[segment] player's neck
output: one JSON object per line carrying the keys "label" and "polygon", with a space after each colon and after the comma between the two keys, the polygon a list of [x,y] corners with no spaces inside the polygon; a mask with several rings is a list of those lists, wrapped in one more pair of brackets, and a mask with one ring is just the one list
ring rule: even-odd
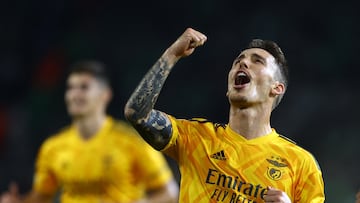
{"label": "player's neck", "polygon": [[272,131],[270,121],[271,110],[265,110],[267,109],[260,106],[244,108],[240,108],[232,106],[231,105],[229,115],[229,127],[233,130],[247,139],[252,139],[263,136],[268,134]]}
{"label": "player's neck", "polygon": [[73,121],[81,137],[86,140],[92,138],[99,130],[102,126],[106,118],[106,115],[104,114],[97,114],[95,115],[90,116],[86,116],[79,118],[74,119],[74,121]]}

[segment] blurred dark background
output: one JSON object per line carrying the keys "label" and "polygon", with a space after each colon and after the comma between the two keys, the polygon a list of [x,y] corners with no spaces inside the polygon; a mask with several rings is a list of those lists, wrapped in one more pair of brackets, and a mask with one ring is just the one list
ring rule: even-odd
{"label": "blurred dark background", "polygon": [[[358,78],[360,64],[359,55],[359,12],[355,1],[277,1],[218,1],[214,0],[184,1],[152,1],[76,0],[30,1],[21,0],[17,1],[2,1],[0,8],[0,89],[0,190],[5,191],[10,181],[18,181],[21,191],[27,191],[31,185],[34,161],[38,149],[43,140],[70,122],[63,100],[66,72],[70,64],[80,59],[94,59],[102,61],[109,67],[115,96],[109,108],[109,114],[123,120],[123,106],[137,84],[166,48],[189,26],[208,35],[208,42],[189,57],[179,62],[167,81],[157,104],[156,108],[181,118],[204,117],[214,121],[226,123],[228,118],[228,102],[225,96],[227,85],[227,74],[233,60],[248,41],[254,38],[272,39],[280,45],[288,58],[290,69],[290,86],[280,106],[273,113],[272,124],[277,130],[313,153],[322,168],[327,198],[326,202],[354,202],[355,191],[360,187],[360,136],[359,132],[360,100]],[[177,170],[173,162],[169,160],[176,174]]]}

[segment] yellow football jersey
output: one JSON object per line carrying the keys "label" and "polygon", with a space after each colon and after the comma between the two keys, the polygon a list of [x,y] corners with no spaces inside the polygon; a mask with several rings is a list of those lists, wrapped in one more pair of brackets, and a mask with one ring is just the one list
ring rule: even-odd
{"label": "yellow football jersey", "polygon": [[322,174],[316,161],[311,154],[288,139],[276,133],[274,129],[270,134],[254,139],[248,140],[235,132],[227,125],[222,125],[210,122],[203,119],[195,119],[189,120],[179,119],[169,116],[173,128],[172,137],[169,143],[162,151],[175,159],[178,163],[181,174],[180,195],[180,202],[187,203],[203,203],[216,202],[233,203],[264,202],[263,198],[267,191],[268,186],[285,191],[293,203],[324,203],[324,188]]}
{"label": "yellow football jersey", "polygon": [[37,159],[33,187],[35,191],[44,194],[52,195],[56,193],[58,189],[61,189],[61,203],[71,203],[128,202],[143,198],[147,189],[151,190],[163,185],[169,181],[172,177],[172,173],[163,155],[159,152],[151,148],[147,143],[143,141],[129,125],[121,121],[116,121],[108,116],[103,126],[95,136],[87,140],[81,138],[74,126],[70,126],[57,134],[47,139],[41,147]]}

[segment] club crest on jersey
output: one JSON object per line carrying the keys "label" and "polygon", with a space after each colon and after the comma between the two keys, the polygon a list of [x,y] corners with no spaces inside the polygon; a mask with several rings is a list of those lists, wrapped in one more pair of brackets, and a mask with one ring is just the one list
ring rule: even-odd
{"label": "club crest on jersey", "polygon": [[271,156],[271,158],[266,159],[269,164],[267,171],[267,175],[270,179],[274,180],[278,180],[281,179],[284,173],[284,172],[283,168],[288,166],[287,161],[284,159],[278,156]]}

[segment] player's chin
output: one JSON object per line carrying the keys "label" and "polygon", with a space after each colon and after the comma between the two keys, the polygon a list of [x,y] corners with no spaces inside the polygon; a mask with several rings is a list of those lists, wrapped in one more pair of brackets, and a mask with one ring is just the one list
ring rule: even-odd
{"label": "player's chin", "polygon": [[230,101],[245,101],[247,100],[247,96],[244,92],[232,91],[228,91],[227,96]]}
{"label": "player's chin", "polygon": [[84,117],[85,113],[84,110],[78,109],[68,109],[68,113],[71,117],[76,118]]}

